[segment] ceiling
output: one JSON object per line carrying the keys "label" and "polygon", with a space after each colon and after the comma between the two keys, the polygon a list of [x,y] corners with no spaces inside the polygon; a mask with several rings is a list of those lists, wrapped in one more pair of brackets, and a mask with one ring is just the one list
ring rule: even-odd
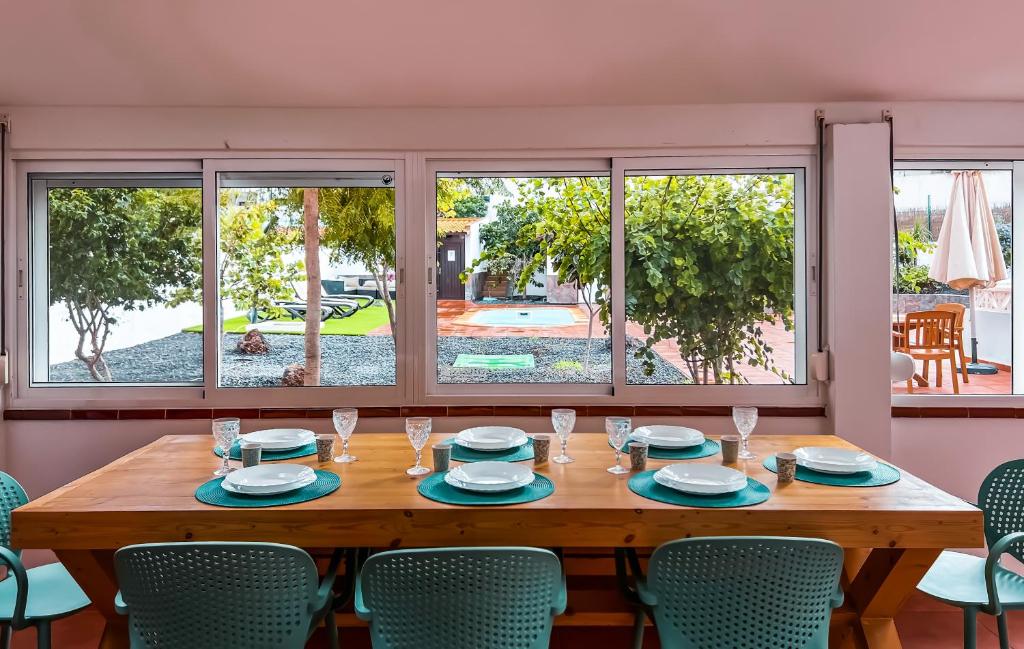
{"label": "ceiling", "polygon": [[1024,48],[1019,46],[1024,4],[1016,0],[773,0],[515,0],[143,0],[0,0],[0,105],[357,107],[634,105],[647,104],[932,100],[1024,100]]}

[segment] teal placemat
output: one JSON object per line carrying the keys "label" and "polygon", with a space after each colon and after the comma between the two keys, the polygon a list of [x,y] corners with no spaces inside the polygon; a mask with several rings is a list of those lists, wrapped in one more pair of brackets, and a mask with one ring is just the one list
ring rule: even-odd
{"label": "teal placemat", "polygon": [[[315,442],[295,449],[280,451],[263,450],[261,454],[261,461],[269,461],[293,459],[317,454]],[[234,460],[241,460],[241,455],[240,444],[237,440],[231,447],[230,458]],[[221,458],[223,454],[219,447],[215,447],[214,454]]]}
{"label": "teal placemat", "polygon": [[[840,475],[819,472],[797,465],[795,479],[805,482],[833,486],[866,487],[883,486],[897,482],[901,477],[899,470],[892,466],[879,461],[874,470],[850,474]],[[777,473],[776,457],[772,455],[764,460],[763,466],[770,471]]]}
{"label": "teal placemat", "polygon": [[529,485],[515,490],[491,494],[467,491],[451,486],[444,481],[444,473],[434,473],[421,481],[418,486],[419,493],[428,499],[443,503],[455,505],[482,506],[510,505],[531,502],[545,498],[554,492],[554,486],[551,480],[544,476],[535,473],[535,480]]}
{"label": "teal placemat", "polygon": [[533,459],[533,439],[528,439],[527,443],[517,448],[500,451],[482,451],[471,449],[455,444],[454,438],[449,438],[441,443],[452,446],[452,459],[461,462],[494,461],[501,461],[514,462]]}
{"label": "teal placemat", "polygon": [[[648,448],[648,457],[652,459],[681,460],[690,459],[697,459],[711,456],[717,454],[720,449],[719,443],[707,438],[702,445],[698,445],[677,449],[656,448],[652,446]],[[629,451],[628,442],[622,447],[622,452],[628,454]]]}
{"label": "teal placemat", "polygon": [[316,470],[317,478],[315,482],[300,489],[283,494],[262,496],[258,495],[242,495],[229,492],[223,489],[220,485],[223,478],[216,478],[199,486],[195,493],[196,499],[207,504],[225,507],[242,508],[258,508],[294,504],[314,500],[334,492],[340,487],[341,481],[339,476],[329,471]]}
{"label": "teal placemat", "polygon": [[650,470],[633,475],[628,482],[629,489],[644,498],[670,504],[694,507],[711,508],[729,508],[755,505],[766,501],[770,496],[770,491],[767,486],[752,478],[747,477],[747,486],[742,490],[729,494],[708,496],[687,494],[656,483],[653,478],[655,470]]}

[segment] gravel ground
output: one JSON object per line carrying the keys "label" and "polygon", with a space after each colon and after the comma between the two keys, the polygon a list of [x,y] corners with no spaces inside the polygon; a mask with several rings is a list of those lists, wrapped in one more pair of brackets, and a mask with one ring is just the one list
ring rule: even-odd
{"label": "gravel ground", "polygon": [[[439,372],[439,383],[606,383],[610,381],[611,365],[610,342],[607,338],[593,341],[589,376],[582,373],[582,363],[586,341],[578,338],[498,338],[446,337],[439,340],[438,353],[442,368]],[[108,352],[107,359],[115,381],[129,383],[154,381],[175,383],[199,381],[202,373],[201,335],[181,333],[129,348]],[[324,336],[322,340],[322,385],[393,385],[395,381],[394,345],[390,336]],[[303,362],[303,337],[294,335],[267,335],[272,351],[266,355],[242,355],[234,350],[240,335],[225,335],[225,361],[223,369],[223,385],[231,387],[278,386],[284,369],[289,364]],[[459,353],[494,354],[534,354],[536,365],[534,370],[482,370],[451,367]],[[627,363],[631,383],[679,383],[682,379],[680,372],[667,362],[658,361],[655,375],[644,377],[637,363]],[[54,382],[92,382],[83,362],[71,361],[50,366],[50,380]]]}

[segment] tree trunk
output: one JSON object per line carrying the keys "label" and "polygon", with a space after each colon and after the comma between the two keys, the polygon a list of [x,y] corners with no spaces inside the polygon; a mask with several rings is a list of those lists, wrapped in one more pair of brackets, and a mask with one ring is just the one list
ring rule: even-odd
{"label": "tree trunk", "polygon": [[317,188],[304,188],[303,193],[303,224],[307,296],[305,327],[305,369],[303,383],[307,386],[320,386],[321,364],[320,329],[321,299],[321,276],[319,260],[320,239],[319,232],[319,194]]}
{"label": "tree trunk", "polygon": [[397,333],[396,318],[393,301],[390,295],[387,278],[389,270],[387,264],[383,264],[379,272],[375,270],[373,274],[378,293],[384,302],[388,312],[393,341],[394,341],[397,349]]}
{"label": "tree trunk", "polygon": [[589,297],[589,288],[578,288],[579,292],[582,294],[583,300],[588,310],[588,322],[587,337],[584,360],[584,374],[589,376],[592,346],[593,322],[595,312]]}

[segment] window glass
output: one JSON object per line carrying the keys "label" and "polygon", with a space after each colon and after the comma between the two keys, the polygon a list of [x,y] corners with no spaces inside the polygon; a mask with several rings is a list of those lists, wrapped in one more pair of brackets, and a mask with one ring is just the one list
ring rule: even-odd
{"label": "window glass", "polygon": [[[893,346],[914,356],[915,372],[911,387],[905,382],[892,383],[893,394],[1011,394],[1012,386],[1012,171],[1008,169],[951,169],[896,169],[894,179],[898,247],[894,255]],[[948,324],[929,315],[937,311],[952,312],[952,336],[947,335]],[[953,367],[958,374],[954,386]],[[909,342],[904,333],[910,328]]]}
{"label": "window glass", "polygon": [[201,319],[201,230],[202,214],[200,181],[196,178],[141,179],[32,177],[33,190],[31,315],[32,381],[38,384],[197,384],[203,382],[202,337],[186,331],[186,326]]}
{"label": "window glass", "polygon": [[804,383],[797,356],[804,323],[797,321],[797,214],[796,175],[792,173],[737,173],[681,175],[639,171],[625,178],[625,283],[627,384],[777,384]]}
{"label": "window glass", "polygon": [[610,202],[609,177],[594,175],[532,175],[469,177],[441,174],[437,179],[436,229],[437,233],[437,383],[442,384],[474,384],[553,383],[604,384],[611,383],[610,298]]}
{"label": "window glass", "polygon": [[393,172],[336,174],[220,174],[218,194],[218,277],[221,331],[220,380],[221,387],[375,386],[396,384],[395,338],[397,313],[395,193]]}

